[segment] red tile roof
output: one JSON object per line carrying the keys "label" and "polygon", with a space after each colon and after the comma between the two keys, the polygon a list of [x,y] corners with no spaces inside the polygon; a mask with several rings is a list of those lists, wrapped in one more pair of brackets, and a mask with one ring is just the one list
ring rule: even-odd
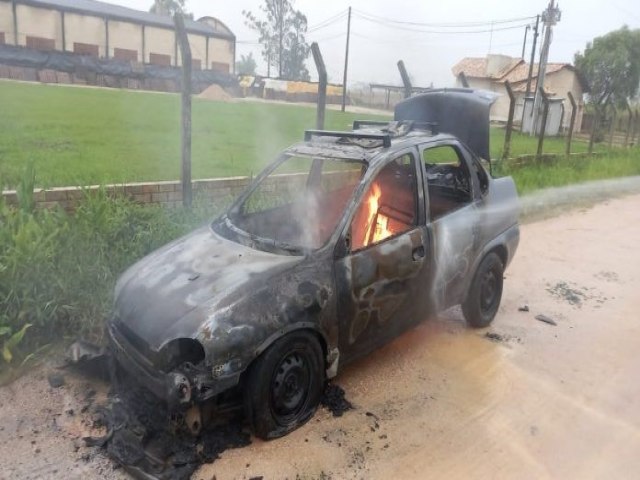
{"label": "red tile roof", "polygon": [[[486,57],[482,58],[474,57],[466,57],[456,64],[452,69],[453,74],[456,76],[463,72],[468,78],[482,78],[498,80],[501,82],[508,80],[511,84],[526,80],[528,76],[529,64],[518,58],[512,58],[509,64],[494,76],[489,75],[486,73],[488,61]],[[553,73],[559,71],[564,68],[574,69],[573,65],[566,63],[547,63],[547,74]],[[533,73],[534,78],[537,74],[538,68],[538,64],[534,64]]]}

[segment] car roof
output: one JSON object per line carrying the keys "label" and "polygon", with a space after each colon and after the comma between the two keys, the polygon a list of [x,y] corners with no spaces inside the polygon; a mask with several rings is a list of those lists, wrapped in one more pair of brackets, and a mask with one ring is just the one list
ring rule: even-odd
{"label": "car roof", "polygon": [[[391,138],[391,143],[389,147],[384,147],[383,142],[378,140],[338,137],[313,137],[309,140],[295,144],[285,150],[287,154],[319,157],[352,161],[365,162],[373,166],[388,157],[380,153],[392,154],[396,152],[412,146],[456,140],[455,136],[443,133],[433,134],[423,130],[414,130],[404,135]],[[384,134],[382,129],[360,129],[357,133],[370,134]],[[354,132],[343,132],[347,135]]]}

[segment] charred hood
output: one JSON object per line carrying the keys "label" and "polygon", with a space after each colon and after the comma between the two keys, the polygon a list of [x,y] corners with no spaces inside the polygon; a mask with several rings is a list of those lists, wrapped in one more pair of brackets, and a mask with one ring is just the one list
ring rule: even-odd
{"label": "charred hood", "polygon": [[129,330],[152,349],[158,349],[167,341],[177,338],[194,336],[201,325],[203,318],[197,314],[193,320],[186,315],[198,308],[214,311],[243,295],[256,290],[257,286],[269,281],[274,276],[300,262],[303,257],[280,255],[255,250],[221,237],[208,227],[204,227],[154,252],[127,270],[121,277],[116,288],[116,311],[119,321],[125,324]]}
{"label": "charred hood", "polygon": [[394,120],[399,121],[414,121],[436,123],[439,132],[454,135],[467,145],[478,156],[485,159],[490,159],[489,139],[490,135],[490,108],[496,96],[490,93],[471,89],[438,89],[414,96],[401,102],[396,106]]}

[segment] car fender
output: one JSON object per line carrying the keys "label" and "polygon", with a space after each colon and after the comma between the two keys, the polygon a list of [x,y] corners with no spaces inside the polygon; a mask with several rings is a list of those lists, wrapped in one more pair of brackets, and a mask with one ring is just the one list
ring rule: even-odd
{"label": "car fender", "polygon": [[469,271],[469,275],[465,279],[464,298],[460,300],[466,299],[477,270],[483,259],[490,253],[494,251],[498,251],[500,256],[504,263],[505,270],[511,261],[519,243],[519,224],[514,224],[506,230],[487,243],[475,258]]}

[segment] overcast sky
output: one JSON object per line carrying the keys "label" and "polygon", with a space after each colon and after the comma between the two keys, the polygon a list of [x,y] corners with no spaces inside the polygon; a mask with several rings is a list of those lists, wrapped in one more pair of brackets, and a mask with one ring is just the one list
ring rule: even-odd
{"label": "overcast sky", "polygon": [[[349,84],[356,82],[401,83],[395,62],[404,59],[415,86],[450,86],[454,81],[450,68],[464,56],[484,56],[488,53],[497,53],[520,57],[527,19],[494,25],[492,34],[490,25],[451,27],[442,24],[465,24],[509,20],[535,16],[547,7],[548,0],[501,0],[373,0],[348,2],[344,0],[295,0],[294,6],[307,16],[310,29],[308,41],[318,41],[329,73],[329,81],[342,83],[346,31],[346,10],[350,4],[353,8]],[[550,62],[572,62],[575,51],[583,50],[588,41],[626,24],[631,28],[640,28],[640,3],[636,0],[564,0],[559,3],[563,18],[555,28],[550,53]],[[266,63],[262,60],[260,46],[249,43],[257,40],[258,34],[246,27],[242,10],[258,12],[263,0],[214,1],[210,0],[186,0],[188,10],[193,12],[196,18],[203,16],[213,16],[224,22],[237,36],[237,55],[252,53],[258,61],[259,73],[266,74]],[[152,0],[106,0],[113,3],[148,11]],[[393,21],[438,24],[430,27],[405,25],[401,28],[391,28],[380,23],[377,18]],[[526,58],[530,55],[532,35],[528,34]],[[309,70],[314,78],[315,70],[310,59]],[[476,30],[482,33],[459,33],[466,30]],[[334,22],[324,22],[337,16]],[[367,21],[363,16],[371,15]],[[318,25],[324,27],[313,30]]]}

